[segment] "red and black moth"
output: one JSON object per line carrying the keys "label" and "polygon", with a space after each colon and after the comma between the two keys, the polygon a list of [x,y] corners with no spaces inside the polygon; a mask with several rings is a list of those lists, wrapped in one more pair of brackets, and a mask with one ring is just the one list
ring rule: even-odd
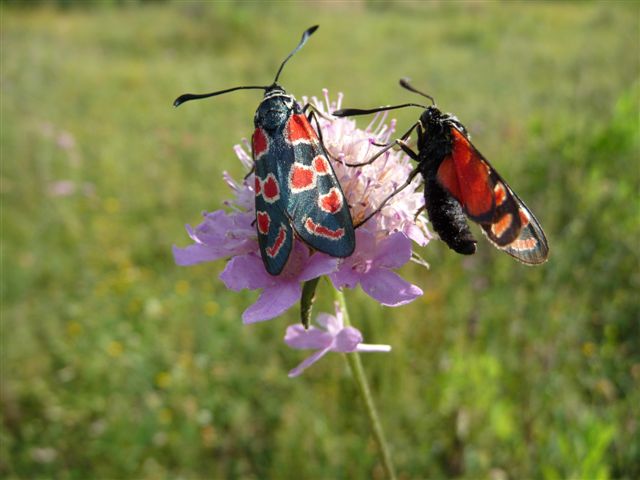
{"label": "red and black moth", "polygon": [[252,144],[255,178],[256,225],[261,256],[266,269],[272,275],[279,275],[284,268],[292,250],[295,235],[311,248],[335,257],[348,257],[355,250],[355,233],[347,202],[332,167],[320,136],[310,123],[315,114],[310,105],[302,107],[277,82],[285,64],[306,42],[319,26],[312,26],[304,32],[298,46],[283,60],[272,84],[268,86],[241,86],[206,94],[185,94],[175,99],[174,106],[178,106],[186,101],[214,96],[242,89],[261,89],[266,92],[255,113]]}
{"label": "red and black moth", "polygon": [[[380,208],[394,195],[410,184],[419,173],[424,181],[425,208],[434,229],[449,247],[459,253],[469,255],[476,252],[476,243],[464,216],[479,224],[483,232],[495,246],[523,263],[530,265],[541,264],[547,260],[549,251],[548,244],[541,226],[534,215],[471,142],[466,129],[453,115],[441,112],[432,97],[413,88],[406,79],[401,79],[399,85],[432,101],[431,107],[411,103],[365,110],[347,108],[336,111],[332,114],[340,117],[361,115],[411,106],[424,108],[421,118],[400,138],[386,145],[373,157],[366,162],[350,166],[366,165],[374,161],[386,151],[396,145],[417,162],[417,167],[409,174],[407,181],[382,202]],[[417,132],[417,153],[408,146],[406,142],[414,128]],[[377,213],[378,209],[363,221]]]}

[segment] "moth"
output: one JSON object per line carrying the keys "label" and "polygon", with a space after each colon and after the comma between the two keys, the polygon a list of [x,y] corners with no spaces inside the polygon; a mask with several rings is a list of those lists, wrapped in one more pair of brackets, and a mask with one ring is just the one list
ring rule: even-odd
{"label": "moth", "polygon": [[355,250],[355,232],[348,205],[341,187],[333,170],[320,136],[310,123],[316,115],[310,104],[301,107],[293,96],[289,94],[277,82],[285,64],[303,46],[319,26],[313,26],[305,31],[298,45],[283,61],[272,84],[268,86],[241,86],[205,94],[183,94],[175,100],[174,107],[187,101],[215,96],[241,89],[262,89],[265,93],[255,113],[252,143],[255,177],[255,219],[261,256],[266,269],[272,275],[280,275],[287,262],[296,236],[311,248],[335,257],[348,257]]}
{"label": "moth", "polygon": [[[548,243],[541,225],[531,211],[473,144],[464,125],[453,115],[439,110],[433,97],[417,90],[405,79],[400,79],[400,86],[429,99],[433,105],[425,106],[412,103],[368,109],[345,108],[333,112],[334,116],[342,117],[362,115],[412,106],[424,109],[418,121],[400,138],[386,145],[368,161],[350,166],[359,166],[371,163],[396,144],[418,164],[409,174],[406,182],[389,195],[364,221],[374,215],[394,195],[409,185],[418,174],[424,181],[425,208],[433,228],[447,245],[456,252],[467,255],[475,253],[477,243],[468,226],[467,219],[479,224],[483,232],[493,245],[525,264],[532,265],[541,264],[547,260],[549,252]],[[414,129],[417,133],[417,153],[406,142]]]}

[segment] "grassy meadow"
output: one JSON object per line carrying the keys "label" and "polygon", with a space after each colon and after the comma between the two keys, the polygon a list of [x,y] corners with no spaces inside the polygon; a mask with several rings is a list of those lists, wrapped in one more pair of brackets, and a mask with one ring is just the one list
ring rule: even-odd
{"label": "grassy meadow", "polygon": [[[522,479],[632,479],[640,477],[640,204],[640,4],[632,2],[399,2],[239,3],[175,2],[3,2],[0,6],[2,351],[0,476],[10,479],[223,479],[383,479],[375,445],[343,357],[332,353],[294,380],[286,372],[309,353],[289,349],[282,340],[286,326],[298,320],[297,308],[270,322],[244,327],[239,316],[258,293],[227,291],[218,277],[225,261],[184,268],[175,266],[170,246],[190,243],[183,224],[198,224],[202,210],[217,210],[230,195],[221,172],[240,178],[245,174],[231,147],[250,134],[260,91],[238,92],[174,109],[170,104],[178,94],[270,82],[280,62],[311,24],[321,28],[285,69],[280,83],[296,96],[345,93],[344,106],[365,107],[421,100],[398,87],[397,80],[405,75],[466,124],[475,143],[536,214],[548,235],[552,255],[543,267],[525,267],[492,247],[477,230],[478,253],[462,258],[437,240],[419,250],[431,269],[409,264],[400,273],[425,291],[423,298],[396,309],[381,307],[358,289],[346,292],[353,321],[369,343],[391,343],[392,353],[362,356],[401,478]],[[420,112],[411,108],[396,112],[400,131],[406,129]],[[331,309],[330,287],[321,281],[319,311]]]}

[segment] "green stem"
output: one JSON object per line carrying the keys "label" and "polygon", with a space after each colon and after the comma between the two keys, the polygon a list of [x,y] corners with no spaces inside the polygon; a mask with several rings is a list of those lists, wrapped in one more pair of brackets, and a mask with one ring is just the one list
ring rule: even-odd
{"label": "green stem", "polygon": [[[356,351],[345,355],[357,387],[363,401],[367,415],[369,419],[373,433],[381,455],[381,459],[388,479],[395,480],[396,478],[394,467],[391,458],[380,419],[378,415],[368,383],[366,379],[360,357]],[[350,326],[351,325],[344,295],[342,292],[336,289],[335,297],[339,304],[343,316],[344,326]]]}

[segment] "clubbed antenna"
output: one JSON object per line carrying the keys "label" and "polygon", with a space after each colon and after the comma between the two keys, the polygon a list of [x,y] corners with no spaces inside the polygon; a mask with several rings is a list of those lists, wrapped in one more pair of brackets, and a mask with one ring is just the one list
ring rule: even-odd
{"label": "clubbed antenna", "polygon": [[287,56],[280,66],[278,70],[274,80],[274,84],[276,84],[284,66],[291,57],[305,45],[308,39],[320,26],[316,25],[309,28],[304,32],[300,41],[296,48]]}
{"label": "clubbed antenna", "polygon": [[411,103],[402,104],[393,106],[383,106],[371,109],[361,109],[347,108],[334,111],[332,115],[339,117],[345,117],[363,115],[385,111],[403,108],[412,106],[421,108],[425,109],[426,107],[422,105]]}
{"label": "clubbed antenna", "polygon": [[243,89],[260,89],[265,90],[270,87],[262,86],[240,86],[205,94],[192,94],[188,93],[180,96],[173,102],[173,106],[176,107],[180,106],[181,104],[191,100],[206,98],[219,95],[233,91]]}
{"label": "clubbed antenna", "polygon": [[410,91],[418,94],[423,96],[427,98],[432,102],[433,106],[436,106],[436,103],[433,97],[420,91],[416,89],[409,83],[409,79],[405,78],[401,78],[403,79],[400,79],[399,84],[404,88]]}
{"label": "clubbed antenna", "polygon": [[[215,96],[242,89],[257,89],[266,90],[270,88],[269,86],[241,86],[204,94],[193,94],[189,93],[179,96],[173,103],[174,107],[177,107],[186,102],[192,100],[201,99]],[[302,48],[309,38],[320,26],[316,25],[309,28],[304,32],[300,41],[296,48],[287,56],[280,66],[274,81],[274,85],[276,84],[280,74],[285,64],[296,52]]]}

